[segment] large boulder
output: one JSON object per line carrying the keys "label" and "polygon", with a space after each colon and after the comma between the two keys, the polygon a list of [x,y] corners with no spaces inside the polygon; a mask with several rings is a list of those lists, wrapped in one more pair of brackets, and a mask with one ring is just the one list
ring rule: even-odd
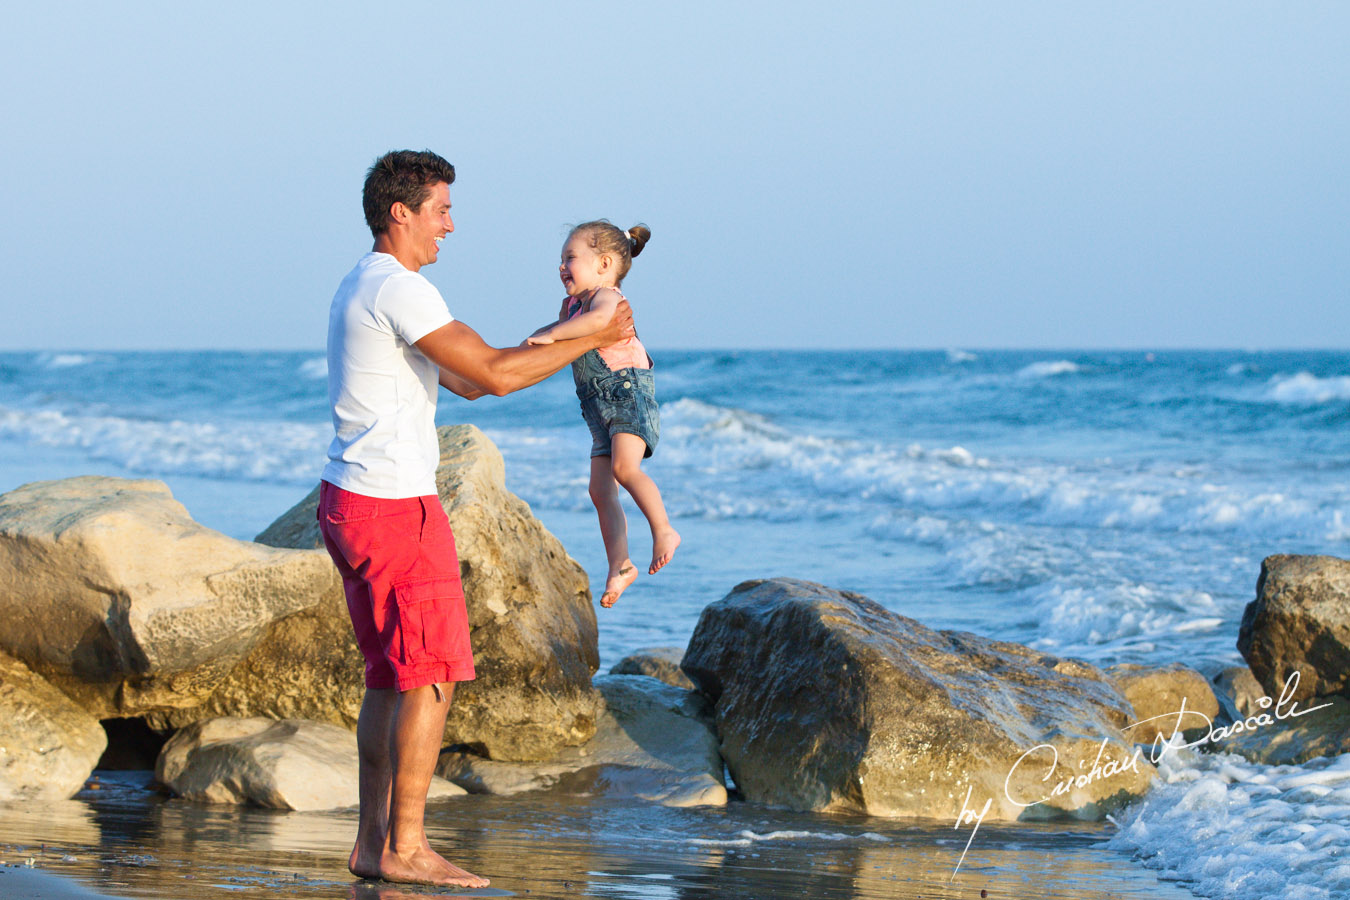
{"label": "large boulder", "polygon": [[[1169,738],[1178,724],[1186,740],[1194,740],[1208,733],[1209,727],[1193,713],[1201,714],[1212,723],[1220,715],[1221,707],[1213,689],[1201,673],[1179,663],[1160,667],[1148,667],[1132,664],[1122,664],[1108,668],[1106,673],[1109,681],[1135,710],[1131,725],[1126,731],[1130,739],[1138,743],[1152,744],[1156,737]],[[1186,714],[1178,720],[1184,700]]]}
{"label": "large boulder", "polygon": [[1350,703],[1340,696],[1314,700],[1307,703],[1289,704],[1282,711],[1296,710],[1298,714],[1282,720],[1274,718],[1275,707],[1258,710],[1244,720],[1244,725],[1254,726],[1215,742],[1210,749],[1238,754],[1251,761],[1271,765],[1298,765],[1319,757],[1335,757],[1350,751]]}
{"label": "large boulder", "polygon": [[0,652],[0,721],[5,722],[0,732],[0,800],[39,799],[66,799],[79,790],[94,769],[106,745],[106,735],[99,722],[22,663],[6,654]]}
{"label": "large boulder", "polygon": [[964,810],[996,821],[1063,816],[1095,819],[1146,789],[1154,772],[1120,729],[1132,720],[1133,710],[1093,665],[966,633],[933,630],[887,610],[863,596],[792,579],[746,582],[703,611],[683,661],[683,669],[714,702],[721,752],[736,783],[747,799],[805,810],[846,811],[885,816],[932,816],[952,821]]}
{"label": "large boulder", "polygon": [[609,669],[611,675],[642,675],[655,678],[667,684],[684,689],[693,689],[693,683],[679,667],[684,654],[684,648],[673,646],[640,649],[626,656]]}
{"label": "large boulder", "polygon": [[326,554],[311,550],[283,550],[231,538],[195,523],[162,482],[92,476],[27,484],[0,497],[0,641],[0,647],[28,665],[95,717],[190,717],[269,635],[275,623],[317,605],[325,597],[340,603],[340,583]]}
{"label": "large boulder", "polygon": [[[489,439],[475,426],[464,425],[439,428],[441,460],[436,477],[439,496],[455,534],[469,617],[477,679],[458,685],[446,728],[446,742],[470,745],[481,755],[499,760],[549,760],[565,747],[583,744],[593,736],[602,701],[590,682],[599,665],[596,622],[585,571],[531,513],[527,504],[506,489],[502,456]],[[318,488],[258,536],[259,543],[308,549],[323,546],[315,516]]]}
{"label": "large boulder", "polygon": [[[313,605],[271,623],[245,658],[232,668],[197,706],[148,713],[144,717],[151,728],[165,733],[205,719],[224,717],[315,720],[355,729],[364,695],[364,663],[351,626],[340,584],[313,598]],[[333,569],[325,551],[322,561]]]}
{"label": "large boulder", "polygon": [[[164,747],[156,764],[156,779],[179,796],[196,802],[252,805],[285,810],[322,810],[359,805],[359,758],[356,738],[350,731],[334,725],[303,720],[275,720],[264,718],[222,718],[197,722],[179,731]],[[429,796],[430,800],[465,794],[464,790],[434,777]]]}
{"label": "large boulder", "polygon": [[583,746],[565,748],[550,762],[537,764],[498,762],[462,752],[445,752],[437,772],[475,793],[508,794],[544,789],[615,798],[633,798],[679,807],[726,804],[728,795],[722,778],[723,768],[709,705],[701,695],[642,675],[609,675],[596,677],[595,684],[605,701],[595,736]]}
{"label": "large boulder", "polygon": [[1251,672],[1249,666],[1227,666],[1212,678],[1215,694],[1224,712],[1220,721],[1226,724],[1241,720],[1248,716],[1260,711],[1259,701],[1266,695],[1264,690]]}
{"label": "large boulder", "polygon": [[1298,685],[1290,695],[1296,700],[1335,695],[1350,696],[1350,561],[1328,556],[1273,555],[1263,561],[1254,600],[1245,608],[1237,646],[1268,695],[1278,700],[1292,674],[1298,673]]}

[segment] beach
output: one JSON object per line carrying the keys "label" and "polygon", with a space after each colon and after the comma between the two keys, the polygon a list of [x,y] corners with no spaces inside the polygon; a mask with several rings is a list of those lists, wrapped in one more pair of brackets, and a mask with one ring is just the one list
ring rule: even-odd
{"label": "beach", "polygon": [[[686,645],[702,610],[745,580],[787,576],[860,593],[900,615],[1102,665],[1188,663],[1208,678],[1243,662],[1234,643],[1263,558],[1272,553],[1350,554],[1350,449],[1343,428],[1350,405],[1350,354],[1033,352],[689,353],[662,354],[663,444],[649,466],[686,541],[666,572],[640,580],[615,610],[598,610],[600,673],[641,647]],[[742,897],[1204,897],[1345,896],[1335,848],[1350,781],[1338,761],[1263,767],[1208,753],[1174,769],[1142,803],[1104,823],[982,825],[975,837],[952,821],[800,813],[734,798],[727,807],[683,810],[583,795],[466,796],[437,804],[428,817],[433,843],[451,859],[494,879],[482,896]],[[0,355],[0,493],[29,482],[93,474],[163,480],[198,523],[248,542],[314,486],[328,435],[321,354],[299,353],[48,353]],[[75,896],[82,889],[116,897],[396,897],[430,892],[356,883],[345,872],[354,812],[303,813],[192,804],[148,789],[145,767],[97,772],[99,787],[62,802],[9,802],[0,813],[0,897]],[[502,402],[442,403],[438,423],[473,422],[502,450],[507,484],[595,580],[605,567],[585,489],[585,437],[568,381],[560,378]]]}
{"label": "beach", "polygon": [[[447,857],[493,879],[490,889],[459,892],[356,881],[344,871],[355,823],[355,812],[299,813],[188,804],[144,791],[138,774],[100,773],[103,788],[60,803],[11,806],[0,813],[0,854],[7,865],[0,877],[0,897],[29,897],[14,886],[42,886],[52,898],[82,896],[80,888],[108,896],[192,900],[230,897],[389,900],[426,896],[596,897],[647,900],[704,897],[819,897],[828,900],[898,898],[1001,898],[1181,898],[1190,894],[1103,847],[1104,830],[1096,826],[984,826],[954,881],[952,877],[968,834],[944,822],[801,814],[734,803],[723,809],[679,810],[638,803],[612,803],[584,797],[464,797],[429,807],[429,838]],[[55,876],[60,880],[26,878],[25,873]]]}

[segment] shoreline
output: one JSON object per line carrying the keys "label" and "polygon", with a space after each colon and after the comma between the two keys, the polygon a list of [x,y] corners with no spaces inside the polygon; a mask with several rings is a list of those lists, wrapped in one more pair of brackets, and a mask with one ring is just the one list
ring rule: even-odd
{"label": "shoreline", "polygon": [[76,879],[37,868],[23,865],[0,865],[0,896],[18,898],[26,900],[118,900],[111,895],[95,892],[86,888]]}
{"label": "shoreline", "polygon": [[[472,795],[428,806],[428,832],[434,846],[453,861],[493,879],[491,888],[474,892],[355,881],[344,868],[355,826],[355,812],[289,813],[243,807],[199,806],[149,793],[125,773],[99,772],[104,791],[84,791],[71,801],[13,804],[0,812],[0,852],[7,863],[32,857],[34,869],[0,869],[0,896],[50,897],[54,900],[114,900],[132,897],[201,900],[241,895],[258,898],[345,898],[349,900],[406,900],[427,896],[591,897],[675,900],[712,896],[847,898],[971,898],[986,890],[992,900],[1033,895],[1050,900],[1091,897],[1179,899],[1193,895],[1105,844],[1111,829],[1086,823],[986,825],[953,881],[953,874],[967,835],[943,821],[797,813],[738,801],[723,808],[680,809],[554,794],[499,797]],[[7,894],[17,886],[47,893]]]}

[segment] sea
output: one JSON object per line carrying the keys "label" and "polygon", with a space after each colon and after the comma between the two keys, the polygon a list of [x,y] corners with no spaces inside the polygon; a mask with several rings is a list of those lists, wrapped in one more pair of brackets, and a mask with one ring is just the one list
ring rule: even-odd
{"label": "sea", "polygon": [[[745,580],[788,576],[856,592],[931,627],[965,630],[1107,665],[1185,663],[1209,674],[1242,662],[1235,641],[1264,557],[1278,553],[1350,555],[1350,351],[996,351],[955,349],[932,351],[664,350],[655,354],[662,437],[645,469],[657,483],[683,543],[664,571],[640,578],[613,609],[598,609],[602,671],[640,647],[685,645],[702,609]],[[331,435],[323,351],[288,352],[25,352],[0,354],[0,492],[32,481],[91,474],[164,480],[197,521],[239,539],[252,539],[316,485]],[[1345,757],[1292,767],[1257,766],[1220,752],[1172,763],[1156,790],[1124,816],[1110,845],[1204,897],[1350,898],[1350,861],[1340,854],[1350,835],[1350,762]],[[589,439],[566,371],[518,395],[467,402],[443,392],[436,421],[479,426],[504,454],[507,484],[588,571],[597,597],[605,576],[605,556],[587,492]],[[644,571],[651,540],[641,513],[628,503],[632,555]]]}

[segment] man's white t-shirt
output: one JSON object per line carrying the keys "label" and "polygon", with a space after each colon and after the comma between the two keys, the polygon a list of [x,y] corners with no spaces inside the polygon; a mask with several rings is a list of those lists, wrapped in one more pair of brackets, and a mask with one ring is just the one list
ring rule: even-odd
{"label": "man's white t-shirt", "polygon": [[379,498],[396,499],[436,494],[435,473],[440,458],[434,420],[440,369],[413,345],[424,336],[454,320],[438,290],[421,274],[408,270],[391,255],[373,251],[362,258],[340,284],[331,304],[327,348],[329,396],[336,435],[328,450],[329,461],[322,474],[322,479],[351,492]]}

